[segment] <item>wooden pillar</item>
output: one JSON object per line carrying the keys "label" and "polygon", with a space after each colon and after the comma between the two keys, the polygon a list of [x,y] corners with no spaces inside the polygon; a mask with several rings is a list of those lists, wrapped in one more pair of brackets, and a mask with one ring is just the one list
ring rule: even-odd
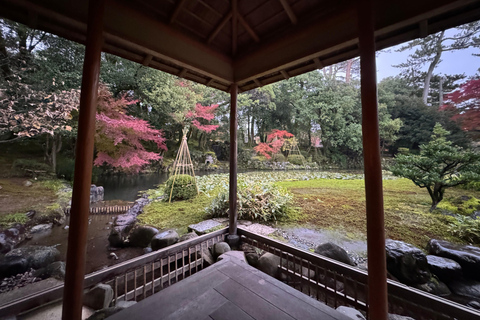
{"label": "wooden pillar", "polygon": [[367,226],[368,274],[368,289],[369,319],[380,320],[387,320],[388,308],[387,280],[386,263],[383,201],[382,178],[380,150],[379,125],[378,116],[375,49],[374,26],[374,17],[372,0],[359,0],[358,15],[359,37],[361,69],[362,130],[363,136],[363,144],[366,200]]}
{"label": "wooden pillar", "polygon": [[230,162],[229,185],[229,234],[233,236],[233,235],[237,235],[237,166],[237,126],[238,122],[237,111],[237,102],[238,86],[235,82],[230,89],[231,100],[230,107]]}
{"label": "wooden pillar", "polygon": [[103,28],[104,0],[90,0],[89,5],[87,35],[80,100],[74,180],[67,254],[65,282],[63,302],[62,320],[80,320],[82,311],[83,287],[85,269],[86,249],[90,198],[90,191],[93,161],[95,122],[99,79],[101,50],[103,42]]}

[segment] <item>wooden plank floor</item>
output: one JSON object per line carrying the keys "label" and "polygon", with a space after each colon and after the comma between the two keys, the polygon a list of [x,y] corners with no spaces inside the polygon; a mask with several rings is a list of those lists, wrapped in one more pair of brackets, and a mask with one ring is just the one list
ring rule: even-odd
{"label": "wooden plank floor", "polygon": [[346,316],[318,301],[313,299],[235,258],[227,258],[178,283],[173,285],[125,310],[118,313],[108,318],[108,320],[120,320],[133,319],[138,320],[161,319],[235,320],[265,320],[269,319],[282,320],[291,320],[295,319],[308,320],[350,320]]}

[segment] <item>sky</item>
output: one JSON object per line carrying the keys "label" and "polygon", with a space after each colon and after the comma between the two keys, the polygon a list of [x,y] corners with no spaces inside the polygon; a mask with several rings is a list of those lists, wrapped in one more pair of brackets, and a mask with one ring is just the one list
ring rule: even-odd
{"label": "sky", "polygon": [[[480,48],[469,48],[457,51],[443,52],[442,56],[442,60],[434,71],[434,74],[454,74],[465,73],[466,76],[472,76],[477,72],[480,67],[480,57],[473,56],[472,53],[480,54]],[[414,52],[414,50],[401,52],[397,52],[395,51],[403,45],[399,45],[390,48],[384,51],[380,51],[377,56],[377,78],[379,82],[384,78],[397,75],[401,72],[401,69],[393,67],[393,66],[407,61],[409,54]],[[424,70],[425,72],[429,66],[424,66]]]}

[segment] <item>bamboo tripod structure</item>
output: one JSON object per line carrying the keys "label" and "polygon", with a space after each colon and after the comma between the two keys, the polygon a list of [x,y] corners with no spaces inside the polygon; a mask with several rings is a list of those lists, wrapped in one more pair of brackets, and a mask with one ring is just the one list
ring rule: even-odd
{"label": "bamboo tripod structure", "polygon": [[[187,140],[187,136],[188,128],[183,128],[183,136],[181,144],[175,160],[173,170],[174,172],[172,186],[170,191],[169,204],[171,200],[176,177],[181,174],[183,175],[186,174],[192,176],[195,180],[195,175],[193,163],[192,164],[190,153],[188,147]],[[195,182],[197,194],[199,193],[198,186]]]}
{"label": "bamboo tripod structure", "polygon": [[305,158],[301,153],[298,147],[298,143],[295,137],[292,138],[291,146],[288,150],[287,159],[288,161],[288,157],[291,155],[298,155],[302,157],[303,161],[303,165],[305,165]]}

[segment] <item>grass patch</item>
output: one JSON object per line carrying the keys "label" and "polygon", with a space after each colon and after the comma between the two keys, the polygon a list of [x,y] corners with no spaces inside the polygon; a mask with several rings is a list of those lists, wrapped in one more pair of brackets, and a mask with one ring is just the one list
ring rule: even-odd
{"label": "grass patch", "polygon": [[2,216],[0,216],[0,226],[7,228],[16,223],[20,223],[22,224],[26,223],[28,219],[25,213],[12,213],[14,214],[9,214]]}
{"label": "grass patch", "polygon": [[[295,205],[301,209],[303,214],[298,222],[325,229],[336,229],[355,234],[359,233],[366,234],[366,216],[364,180],[323,179],[304,181],[289,181],[277,182],[278,185],[285,187],[293,193]],[[407,242],[422,248],[426,246],[429,239],[433,238],[444,239],[456,242],[463,242],[460,238],[452,234],[449,230],[449,224],[444,215],[429,213],[430,203],[430,198],[426,190],[417,187],[409,179],[383,180],[384,192],[385,224],[386,237]],[[465,195],[478,197],[480,193],[455,188],[447,190],[448,195],[455,198]],[[474,203],[477,199],[469,201]]]}
{"label": "grass patch", "polygon": [[144,208],[144,213],[138,216],[138,219],[141,223],[153,226],[160,229],[169,228],[174,228],[179,230],[179,233],[186,233],[188,225],[200,222],[209,218],[205,210],[206,207],[211,203],[212,199],[203,193],[193,199],[181,201],[177,201],[170,203],[156,200]]}

